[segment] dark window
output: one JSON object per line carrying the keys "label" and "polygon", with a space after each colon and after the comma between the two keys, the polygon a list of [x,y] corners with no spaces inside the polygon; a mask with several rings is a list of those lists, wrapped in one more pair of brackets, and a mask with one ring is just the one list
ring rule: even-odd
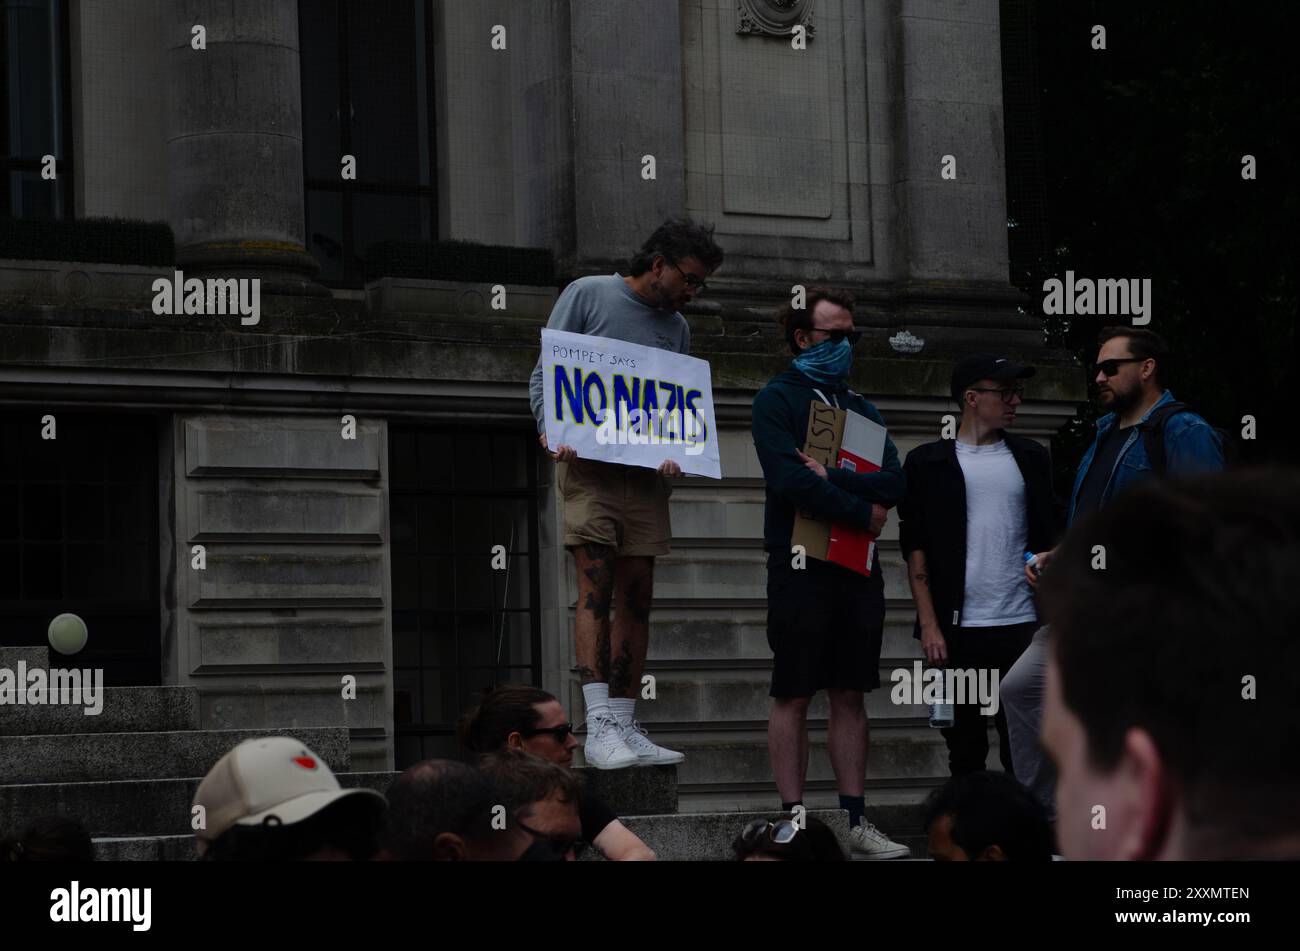
{"label": "dark window", "polygon": [[[320,280],[338,287],[362,285],[366,249],[376,241],[399,238],[434,240],[437,232],[435,133],[432,59],[433,39],[427,0],[300,0],[299,15],[307,246],[321,265]],[[356,180],[343,180],[341,161],[346,154],[356,157]]]}
{"label": "dark window", "polygon": [[[0,0],[0,170],[4,179],[0,197],[0,216],[31,218],[61,218],[73,216],[68,60],[67,47],[67,6],[64,0]],[[51,180],[42,177],[44,155],[53,155],[55,178]]]}
{"label": "dark window", "polygon": [[[457,717],[496,685],[509,682],[540,683],[536,479],[531,460],[536,436],[516,431],[394,428],[390,430],[390,528],[391,532],[395,727],[398,770],[426,758],[456,755],[454,728]],[[494,569],[492,550],[497,544],[505,548],[505,567]]]}
{"label": "dark window", "polygon": [[55,439],[42,439],[44,412],[0,413],[0,646],[48,645],[48,624],[56,615],[71,611],[87,622],[87,647],[65,662],[51,650],[51,666],[104,667],[106,684],[148,685],[160,682],[157,419],[147,416],[100,416],[55,412]]}

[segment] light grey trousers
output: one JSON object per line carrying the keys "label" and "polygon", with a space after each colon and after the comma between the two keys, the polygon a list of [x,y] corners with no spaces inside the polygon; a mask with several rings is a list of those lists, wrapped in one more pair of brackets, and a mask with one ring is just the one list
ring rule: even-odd
{"label": "light grey trousers", "polygon": [[1042,803],[1054,824],[1056,817],[1054,794],[1056,775],[1051,762],[1041,746],[1040,731],[1043,717],[1049,629],[1045,624],[1035,632],[1029,646],[1002,678],[1000,685],[1000,701],[1005,712],[1013,766],[1016,777]]}

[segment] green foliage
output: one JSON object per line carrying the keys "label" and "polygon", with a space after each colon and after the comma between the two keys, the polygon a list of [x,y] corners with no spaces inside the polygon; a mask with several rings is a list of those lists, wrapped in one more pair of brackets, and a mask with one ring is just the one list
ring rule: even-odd
{"label": "green foliage", "polygon": [[382,277],[398,277],[455,281],[551,286],[556,284],[555,266],[551,252],[546,249],[493,246],[460,241],[431,242],[427,241],[392,240],[373,243],[365,254],[366,280],[375,280]]}
{"label": "green foliage", "polygon": [[[1013,278],[1041,306],[1043,279],[1073,269],[1078,277],[1151,278],[1153,294],[1151,329],[1168,339],[1175,357],[1163,375],[1176,396],[1234,434],[1246,413],[1258,417],[1259,439],[1241,446],[1242,461],[1297,460],[1297,444],[1286,416],[1296,379],[1297,256],[1294,233],[1300,214],[1293,155],[1300,117],[1300,78],[1291,48],[1300,20],[1296,4],[1224,5],[1206,0],[1153,4],[1097,0],[1081,3],[1035,0],[1049,240],[1045,251]],[[1099,328],[1128,318],[1046,316],[1038,312],[1049,335],[1077,353],[1084,366],[1094,358]],[[1091,438],[1091,406],[1053,446],[1067,467],[1073,466]],[[1107,27],[1107,50],[1090,49],[1092,24]],[[1259,178],[1242,180],[1242,156],[1255,156]]]}
{"label": "green foliage", "polygon": [[103,218],[56,220],[50,219],[0,218],[0,259],[42,260],[151,266],[172,266],[175,260],[173,233],[166,223]]}

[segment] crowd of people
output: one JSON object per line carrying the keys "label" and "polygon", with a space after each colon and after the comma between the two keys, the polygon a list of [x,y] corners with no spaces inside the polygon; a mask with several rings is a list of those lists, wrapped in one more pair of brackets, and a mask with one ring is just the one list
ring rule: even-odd
{"label": "crowd of people", "polygon": [[[851,295],[815,286],[778,313],[791,362],[754,398],[751,433],[765,479],[764,546],[767,553],[767,639],[773,655],[768,747],[781,813],[737,829],[732,852],[745,860],[844,860],[837,837],[804,808],[810,700],[823,689],[829,700],[828,750],[852,853],[875,859],[912,855],[866,817],[865,787],[870,737],[864,695],[879,686],[886,600],[878,547],[865,573],[797,552],[791,542],[797,512],[878,534],[894,511],[916,613],[914,635],[928,664],[991,675],[1001,688],[994,718],[1002,771],[988,771],[988,716],[974,700],[958,704],[944,733],[951,777],[923,806],[929,858],[1003,860],[1300,857],[1297,763],[1300,746],[1300,481],[1291,470],[1223,469],[1230,439],[1176,399],[1164,383],[1172,356],[1163,338],[1141,327],[1102,329],[1091,374],[1102,414],[1064,507],[1054,497],[1048,453],[1037,440],[1010,432],[1035,369],[992,354],[970,354],[951,367],[949,394],[960,410],[953,432],[901,455],[887,434],[878,468],[868,472],[825,465],[802,451],[814,400],[886,424],[878,409],[847,386],[857,340]],[[577,581],[573,672],[581,683],[586,723],[579,731],[554,695],[531,686],[500,686],[459,724],[465,759],[426,761],[403,771],[386,794],[340,787],[321,758],[289,738],[247,741],[221,759],[200,786],[194,803],[207,814],[197,845],[204,858],[563,860],[591,849],[612,860],[654,860],[655,852],[583,785],[571,767],[581,731],[585,764],[598,770],[681,763],[685,754],[654,743],[635,714],[649,640],[655,558],[670,551],[669,495],[681,468],[669,458],[655,471],[579,457],[574,447],[547,445],[540,359],[530,384],[540,443],[556,463],[555,482]],[[677,219],[657,228],[633,259],[628,274],[579,278],[559,296],[548,327],[688,353],[691,331],[681,312],[724,260],[709,228]],[[86,844],[64,826],[45,824],[6,847],[21,857]]]}

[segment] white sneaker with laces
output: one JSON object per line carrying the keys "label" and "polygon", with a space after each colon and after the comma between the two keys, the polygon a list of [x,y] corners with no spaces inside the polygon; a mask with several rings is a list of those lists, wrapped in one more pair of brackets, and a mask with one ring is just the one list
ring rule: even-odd
{"label": "white sneaker with laces", "polygon": [[639,763],[638,754],[628,747],[622,737],[622,731],[614,718],[606,716],[597,716],[589,720],[587,736],[584,748],[584,755],[587,765],[604,770],[612,770],[633,766]]}
{"label": "white sneaker with laces", "polygon": [[907,858],[911,856],[911,848],[893,841],[864,817],[858,825],[850,830],[850,841],[853,852],[860,853],[871,859],[886,859]]}
{"label": "white sneaker with laces", "polygon": [[636,755],[639,765],[667,765],[681,763],[685,758],[683,753],[662,747],[649,740],[646,731],[637,720],[632,720],[628,725],[621,727],[622,738],[627,747]]}

